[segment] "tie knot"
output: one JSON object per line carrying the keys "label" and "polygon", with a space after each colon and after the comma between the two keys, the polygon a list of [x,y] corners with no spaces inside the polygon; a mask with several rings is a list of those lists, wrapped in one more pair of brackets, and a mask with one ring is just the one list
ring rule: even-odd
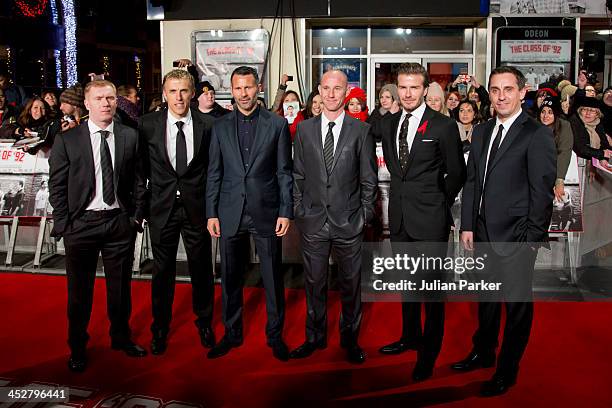
{"label": "tie knot", "polygon": [[178,121],[177,120],[176,125],[180,131],[181,129],[182,131],[183,125],[184,127],[184,122],[182,121]]}
{"label": "tie knot", "polygon": [[498,130],[498,132],[501,132],[505,129],[504,128],[503,124],[500,124]]}
{"label": "tie knot", "polygon": [[101,137],[105,139],[109,137],[110,133],[109,131],[105,130],[100,130]]}
{"label": "tie knot", "polygon": [[330,131],[331,130],[333,130],[331,129],[335,126],[335,122],[329,122],[328,126]]}

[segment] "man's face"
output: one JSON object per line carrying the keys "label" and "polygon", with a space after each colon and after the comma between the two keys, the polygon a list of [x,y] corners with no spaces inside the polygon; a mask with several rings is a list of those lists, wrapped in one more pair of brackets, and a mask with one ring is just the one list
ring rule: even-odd
{"label": "man's face", "polygon": [[76,107],[72,105],[65,102],[62,102],[60,105],[60,109],[63,114],[66,115],[74,115],[76,111]]}
{"label": "man's face", "polygon": [[324,110],[330,112],[337,112],[344,108],[344,100],[349,93],[347,81],[345,76],[339,72],[335,71],[329,71],[324,74],[319,85],[319,92],[322,98]]}
{"label": "man's face", "polygon": [[110,124],[116,111],[117,103],[115,90],[110,86],[104,86],[100,87],[91,87],[85,97],[85,106],[88,110],[90,120],[97,124]]}
{"label": "man's face", "polygon": [[206,91],[205,91],[199,96],[198,101],[199,105],[203,106],[206,109],[210,109],[214,106],[215,102],[215,95],[214,91],[210,90]]}
{"label": "man's face", "polygon": [[234,75],[231,82],[232,86],[232,94],[239,108],[244,112],[251,112],[256,107],[258,87],[254,75],[247,74],[249,75]]}
{"label": "man's face", "polygon": [[182,117],[186,116],[189,109],[190,101],[194,95],[194,91],[189,80],[183,78],[179,79],[175,78],[166,79],[163,89],[163,93],[168,105],[168,109],[177,117]]}
{"label": "man's face", "polygon": [[400,74],[397,79],[398,83],[398,92],[401,104],[405,111],[411,112],[419,107],[423,102],[428,90],[424,85],[424,76],[417,74]]}
{"label": "man's face", "polygon": [[491,104],[495,109],[497,116],[503,119],[510,117],[517,113],[521,108],[521,102],[524,98],[526,93],[526,88],[519,89],[516,77],[511,73],[502,73],[492,76],[490,82],[489,89]]}
{"label": "man's face", "polygon": [[608,106],[612,107],[612,89],[609,89],[604,93],[603,98],[602,97],[604,103]]}

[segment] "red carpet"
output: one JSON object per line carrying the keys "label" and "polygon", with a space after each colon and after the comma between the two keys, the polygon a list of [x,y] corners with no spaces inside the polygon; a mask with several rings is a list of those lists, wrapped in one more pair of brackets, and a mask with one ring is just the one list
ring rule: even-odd
{"label": "red carpet", "polygon": [[[399,304],[368,304],[365,308],[360,342],[368,354],[368,360],[362,366],[354,366],[344,361],[345,355],[338,345],[338,297],[336,292],[330,295],[329,347],[305,360],[282,363],[273,358],[264,338],[265,312],[263,290],[248,288],[245,292],[245,345],[216,360],[207,360],[197,335],[190,310],[190,286],[178,284],[175,302],[175,317],[168,350],[165,355],[134,359],[110,350],[106,317],[103,279],[97,282],[94,310],[90,326],[89,369],[83,374],[72,374],[66,368],[65,277],[21,274],[0,274],[0,384],[25,385],[34,382],[49,383],[72,387],[77,406],[115,408],[178,406],[227,407],[396,407],[442,406],[447,407],[530,407],[534,406],[579,407],[612,407],[610,388],[610,364],[612,360],[612,303],[541,303],[536,305],[535,324],[517,384],[506,395],[492,399],[478,398],[479,385],[492,374],[492,368],[459,375],[449,369],[450,362],[464,357],[470,347],[471,336],[475,327],[476,304],[448,304],[444,346],[432,379],[416,385],[410,379],[416,353],[411,352],[398,356],[381,356],[376,349],[399,336]],[[148,347],[150,339],[150,285],[148,281],[138,281],[133,284],[134,307],[132,321],[135,341]],[[290,348],[302,343],[304,330],[304,291],[290,290],[287,294],[285,338]],[[220,316],[220,291],[217,286],[215,331],[218,338],[223,334]]]}

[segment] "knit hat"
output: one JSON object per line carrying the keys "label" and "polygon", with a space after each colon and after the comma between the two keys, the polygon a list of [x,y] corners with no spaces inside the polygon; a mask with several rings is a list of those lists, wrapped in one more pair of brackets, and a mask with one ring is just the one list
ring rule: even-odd
{"label": "knit hat", "polygon": [[576,98],[574,102],[574,108],[577,110],[583,107],[597,108],[601,111],[602,110],[601,101],[594,97],[588,97],[584,97]]}
{"label": "knit hat", "polygon": [[561,100],[564,101],[568,99],[568,97],[573,97],[577,89],[577,87],[571,84],[571,82],[567,80],[563,80],[558,84],[557,88],[561,93]]}
{"label": "knit hat", "polygon": [[540,115],[543,109],[543,108],[547,107],[551,108],[556,118],[558,118],[562,111],[560,101],[557,97],[553,97],[549,96],[544,99],[539,109],[539,113]]}
{"label": "knit hat", "polygon": [[197,84],[195,90],[195,94],[194,98],[197,99],[204,93],[204,90],[209,91],[215,92],[214,88],[209,81],[204,81]]}
{"label": "knit hat", "polygon": [[549,96],[558,96],[557,92],[550,88],[540,88],[537,90],[536,97],[542,94],[542,93],[546,93],[548,97]]}
{"label": "knit hat", "polygon": [[364,90],[358,87],[353,87],[350,91],[347,97],[346,97],[344,101],[344,105],[348,104],[351,99],[354,98],[358,99],[360,102],[365,103],[367,99],[366,94]]}
{"label": "knit hat", "polygon": [[86,109],[84,103],[84,91],[82,86],[78,83],[63,91],[60,96],[60,103],[66,103],[78,107],[82,109]]}
{"label": "knit hat", "polygon": [[399,98],[398,89],[396,85],[394,84],[386,84],[380,89],[379,94],[379,98],[381,97],[384,92],[388,92],[392,95],[393,100],[399,103]]}

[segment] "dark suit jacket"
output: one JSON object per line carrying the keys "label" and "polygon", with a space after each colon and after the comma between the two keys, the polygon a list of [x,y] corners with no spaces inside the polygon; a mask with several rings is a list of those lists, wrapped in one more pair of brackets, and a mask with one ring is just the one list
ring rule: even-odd
{"label": "dark suit jacket", "polygon": [[[491,242],[544,242],[548,240],[548,230],[552,213],[553,189],[556,177],[556,150],[552,131],[531,118],[523,111],[509,129],[490,167],[489,174],[484,191],[485,210],[487,231]],[[467,165],[468,173],[467,180],[463,191],[462,218],[461,227],[462,231],[475,231],[484,178],[488,147],[496,121],[492,119],[474,128],[472,139],[472,146]]]}
{"label": "dark suit jacket", "polygon": [[351,238],[361,233],[364,227],[374,216],[374,205],[377,194],[377,171],[374,141],[370,133],[370,125],[345,115],[341,131],[334,154],[334,161],[331,173],[327,174],[324,158],[321,125],[321,114],[298,124],[294,145],[294,195],[296,222],[302,233],[315,234],[329,221],[332,235],[341,238]]}
{"label": "dark suit jacket", "polygon": [[[53,208],[54,227],[53,232],[54,236],[62,236],[73,220],[83,213],[94,197],[96,184],[95,179],[93,153],[91,145],[88,125],[86,121],[66,132],[57,135],[49,158],[50,175],[49,180],[49,201]],[[137,163],[139,145],[137,131],[115,122],[114,127],[115,148],[114,171],[114,184],[120,208],[129,215],[140,221],[144,218],[144,181]]]}
{"label": "dark suit jacket", "polygon": [[248,168],[243,162],[237,132],[236,113],[232,112],[216,120],[213,126],[209,155],[208,182],[206,193],[206,218],[219,218],[222,236],[231,237],[238,232],[244,206],[248,201],[248,207],[257,232],[264,236],[274,236],[277,218],[293,218],[291,140],[287,122],[284,118],[260,108],[260,110]]}
{"label": "dark suit jacket", "polygon": [[206,224],[205,209],[205,195],[207,179],[208,157],[208,151],[210,144],[210,134],[213,120],[195,109],[191,109],[193,123],[194,151],[193,157],[184,175],[179,176],[174,169],[168,158],[166,142],[166,130],[168,110],[163,110],[147,114],[140,119],[139,130],[142,166],[146,177],[149,181],[146,195],[148,212],[147,217],[151,228],[152,240],[156,238],[167,222],[174,204],[177,191],[181,192],[181,198],[190,221],[194,226]]}
{"label": "dark suit jacket", "polygon": [[384,117],[381,124],[383,138],[382,142],[385,161],[391,176],[389,199],[389,223],[391,233],[398,233],[403,222],[404,229],[413,238],[419,240],[439,239],[448,235],[452,221],[450,209],[465,180],[466,172],[462,146],[456,122],[448,117],[426,107],[418,129],[425,128],[416,132],[410,152],[406,170],[402,171],[398,157],[397,130],[400,125],[402,111]]}

